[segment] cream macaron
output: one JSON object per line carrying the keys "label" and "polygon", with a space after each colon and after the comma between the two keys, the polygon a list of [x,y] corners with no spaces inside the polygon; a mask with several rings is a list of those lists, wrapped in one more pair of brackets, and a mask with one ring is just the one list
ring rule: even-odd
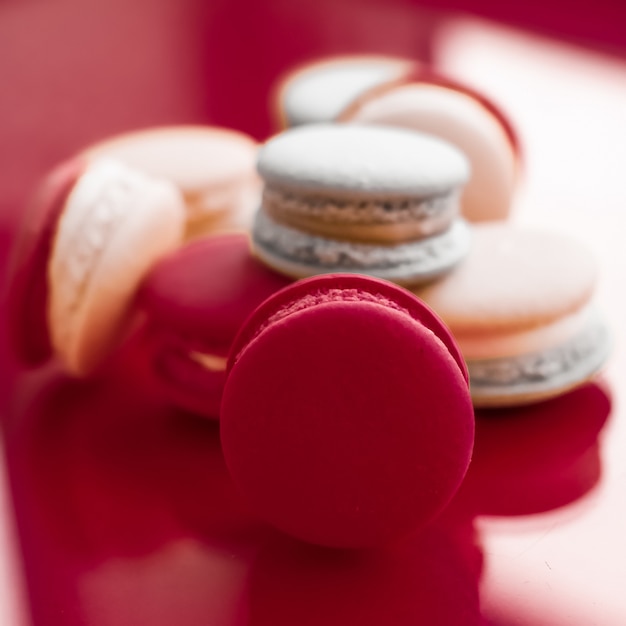
{"label": "cream macaron", "polygon": [[466,260],[441,280],[414,292],[438,313],[451,329],[468,365],[472,398],[476,406],[503,406],[528,403],[558,395],[583,383],[601,369],[610,351],[609,334],[593,300],[597,277],[596,263],[590,252],[580,242],[552,232],[514,227],[501,224],[475,225],[472,249]]}
{"label": "cream macaron", "polygon": [[187,209],[186,238],[228,231],[249,231],[260,192],[260,182],[255,169],[258,146],[256,141],[244,133],[220,127],[194,125],[157,127],[126,133],[103,141],[87,149],[83,155],[88,160],[106,157],[115,159],[147,174],[169,180],[177,186],[183,195]]}
{"label": "cream macaron", "polygon": [[184,227],[184,206],[182,197],[173,184],[138,173],[119,163],[108,160],[98,160],[88,165],[69,193],[57,223],[47,266],[48,285],[47,322],[52,347],[69,372],[76,375],[84,375],[93,370],[123,335],[130,320],[131,305],[137,288],[144,276],[157,260],[180,245]]}
{"label": "cream macaron", "polygon": [[464,190],[461,202],[462,213],[470,222],[505,219],[510,213],[520,176],[520,146],[517,134],[505,113],[482,93],[449,78],[418,67],[413,74],[375,86],[354,99],[338,117],[338,122],[387,125],[406,128],[435,135],[453,144],[465,154],[471,163],[472,175]]}
{"label": "cream macaron", "polygon": [[285,131],[264,144],[259,155],[258,168],[265,184],[262,201],[253,229],[253,251],[263,262],[282,273],[297,278],[323,273],[340,272],[363,273],[405,284],[418,284],[445,273],[467,254],[470,239],[467,225],[457,217],[460,190],[470,174],[467,160],[458,150],[438,139],[402,129],[330,124],[313,124]]}
{"label": "cream macaron", "polygon": [[409,74],[417,65],[416,61],[394,56],[360,54],[362,55],[342,55],[313,60],[292,69],[279,80],[274,90],[272,101],[275,116],[281,128],[313,123],[332,122],[356,98],[373,87]]}

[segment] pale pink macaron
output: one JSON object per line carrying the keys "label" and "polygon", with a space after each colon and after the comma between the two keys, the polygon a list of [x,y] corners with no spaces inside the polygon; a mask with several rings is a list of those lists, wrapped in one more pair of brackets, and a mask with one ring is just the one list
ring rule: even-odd
{"label": "pale pink macaron", "polygon": [[175,185],[136,172],[115,161],[100,160],[87,164],[79,160],[53,172],[54,183],[50,192],[40,195],[30,211],[35,218],[26,220],[16,239],[16,252],[10,278],[9,297],[11,331],[18,357],[27,366],[40,365],[56,354],[71,375],[86,375],[98,366],[125,335],[131,325],[134,294],[145,274],[159,258],[178,247],[182,240],[185,216],[183,200]]}
{"label": "pale pink macaron", "polygon": [[271,98],[272,111],[278,127],[283,128],[308,124],[334,121],[343,110],[360,95],[374,87],[410,74],[419,63],[406,58],[379,54],[355,54],[330,56],[309,61],[289,70],[276,83]]}
{"label": "pale pink macaron", "polygon": [[482,224],[474,226],[472,248],[466,259],[444,278],[414,292],[438,313],[450,328],[468,365],[472,398],[475,406],[503,406],[529,403],[558,395],[585,382],[602,368],[610,352],[610,338],[594,299],[597,276],[596,260],[582,243],[556,233],[501,224]]}
{"label": "pale pink macaron", "polygon": [[349,123],[387,125],[406,128],[434,135],[454,145],[464,153],[470,162],[472,173],[463,193],[461,207],[463,216],[470,221],[500,220],[509,216],[519,180],[521,159],[519,139],[507,115],[485,95],[466,85],[423,67],[417,67],[412,74],[374,86],[354,99],[337,117],[337,121]]}
{"label": "pale pink macaron", "polygon": [[256,172],[257,142],[246,134],[222,127],[192,125],[158,127],[130,132],[110,138],[88,148],[83,155],[88,159],[104,157],[113,158],[147,174],[169,180],[179,188],[184,197],[187,210],[186,238],[228,231],[248,231],[260,197],[260,182]]}
{"label": "pale pink macaron", "polygon": [[90,372],[110,350],[122,334],[128,322],[134,295],[142,279],[157,260],[180,245],[184,226],[184,207],[181,195],[172,183],[145,176],[113,161],[102,160],[89,166],[68,197],[64,211],[59,221],[48,268],[50,296],[48,314],[48,323],[53,347],[70,372],[79,375]]}

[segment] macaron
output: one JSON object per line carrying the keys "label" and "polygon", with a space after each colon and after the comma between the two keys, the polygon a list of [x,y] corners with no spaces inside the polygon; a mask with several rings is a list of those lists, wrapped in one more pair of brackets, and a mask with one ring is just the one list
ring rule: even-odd
{"label": "macaron", "polygon": [[28,219],[19,235],[9,292],[12,332],[15,336],[17,352],[25,365],[38,365],[56,353],[70,374],[84,375],[92,371],[120,340],[131,321],[131,305],[136,289],[146,272],[156,260],[180,244],[184,226],[184,206],[180,194],[171,183],[147,177],[113,161],[103,160],[87,164],[79,159],[63,165],[50,175],[32,209],[33,220]]}
{"label": "macaron", "polygon": [[355,548],[384,544],[425,525],[442,511],[457,490],[467,470],[473,447],[474,420],[463,359],[447,328],[419,299],[394,284],[360,275],[324,275],[294,283],[265,300],[248,319],[232,345],[221,409],[220,433],[225,460],[235,484],[255,513],[282,531],[309,542],[332,547]]}
{"label": "macaron", "polygon": [[410,129],[434,135],[456,146],[467,156],[471,165],[471,176],[464,189],[461,201],[462,214],[470,221],[502,220],[509,216],[520,175],[520,145],[517,134],[506,114],[483,94],[468,86],[419,66],[412,74],[373,87],[348,104],[336,120],[347,123],[386,125]]}
{"label": "macaron", "polygon": [[253,215],[258,205],[260,182],[255,169],[258,146],[256,141],[244,133],[221,127],[194,125],[156,127],[127,133],[107,139],[85,150],[83,156],[88,160],[106,157],[115,159],[149,175],[169,180],[177,186],[183,195],[187,209],[186,238],[227,231],[249,231]]}
{"label": "macaron", "polygon": [[283,128],[305,124],[335,121],[337,117],[353,100],[364,92],[375,86],[411,73],[418,62],[403,58],[385,55],[363,55],[342,55],[313,60],[291,69],[277,83],[272,96],[274,115],[278,122],[279,127]]}
{"label": "macaron", "polygon": [[265,299],[288,284],[289,279],[267,268],[251,256],[248,238],[239,232],[201,239],[181,248],[155,265],[146,278],[137,296],[137,305],[144,315],[145,323],[143,346],[151,391],[164,398],[168,403],[188,411],[211,418],[218,418],[223,387],[225,382],[227,357],[233,340],[249,314]]}
{"label": "macaron", "polygon": [[49,298],[47,264],[53,247],[58,220],[63,212],[69,194],[86,168],[86,162],[78,157],[63,162],[53,169],[40,184],[26,210],[23,221],[17,234],[9,265],[9,282],[7,299],[9,335],[12,343],[13,350],[21,363],[30,367],[39,365],[50,359],[54,352],[51,342],[47,321]]}
{"label": "macaron", "polygon": [[432,307],[451,329],[468,365],[473,400],[476,406],[504,406],[529,403],[556,396],[585,382],[601,369],[610,351],[609,334],[593,300],[597,277],[595,258],[579,241],[548,231],[515,227],[504,224],[482,224],[474,227],[472,250],[464,262],[440,281],[414,291]]}
{"label": "macaron", "polygon": [[287,130],[268,141],[259,152],[258,169],[264,181],[262,203],[253,227],[253,252],[265,263],[284,274],[298,278],[324,273],[351,272],[368,274],[403,284],[414,284],[430,280],[448,271],[467,254],[471,242],[466,222],[458,218],[459,196],[469,173],[468,161],[457,149],[438,139],[407,130],[370,126],[318,124]]}

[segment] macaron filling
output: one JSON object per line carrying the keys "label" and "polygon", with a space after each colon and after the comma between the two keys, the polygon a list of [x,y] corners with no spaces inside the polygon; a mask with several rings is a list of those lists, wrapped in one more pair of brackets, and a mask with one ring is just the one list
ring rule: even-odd
{"label": "macaron filling", "polygon": [[605,324],[597,317],[593,317],[585,327],[568,340],[547,349],[507,357],[475,360],[468,359],[467,364],[470,377],[470,387],[474,403],[479,406],[488,406],[493,403],[498,404],[502,397],[508,398],[508,404],[515,404],[516,397],[522,402],[554,395],[555,389],[563,391],[578,385],[598,372],[604,364],[610,352],[610,336]]}
{"label": "macaron filling", "polygon": [[417,239],[441,232],[448,228],[459,211],[460,192],[455,190],[448,193],[424,197],[395,197],[375,198],[367,197],[357,198],[302,193],[294,190],[267,185],[263,193],[263,209],[278,221],[314,234],[335,236],[339,239],[352,239],[364,241],[395,243]]}
{"label": "macaron filling", "polygon": [[227,357],[215,354],[212,354],[195,351],[189,351],[189,358],[195,363],[201,366],[202,368],[211,372],[220,372],[226,370],[227,362]]}
{"label": "macaron filling", "polygon": [[465,257],[470,248],[470,232],[465,222],[457,219],[445,232],[424,239],[393,245],[369,244],[331,239],[314,235],[279,223],[263,211],[258,211],[253,229],[256,254],[271,267],[294,277],[311,276],[318,273],[339,272],[365,273],[382,278],[393,280],[402,284],[414,284],[431,279],[448,270]]}
{"label": "macaron filling", "polygon": [[250,180],[242,181],[229,181],[210,189],[185,193],[184,196],[187,208],[187,222],[194,223],[208,221],[220,221],[229,216],[231,212],[253,203],[256,199],[259,186],[259,181],[250,177]]}
{"label": "macaron filling", "polygon": [[190,350],[188,341],[182,338],[169,335],[159,341],[150,358],[151,368],[158,378],[160,388],[167,392],[167,397],[173,400],[177,405],[201,415],[215,418],[219,417],[219,407],[226,376],[227,357],[217,349],[195,343],[194,348]]}

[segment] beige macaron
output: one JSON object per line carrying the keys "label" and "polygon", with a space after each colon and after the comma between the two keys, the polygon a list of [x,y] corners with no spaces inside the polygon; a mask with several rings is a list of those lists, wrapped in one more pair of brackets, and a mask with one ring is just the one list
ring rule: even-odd
{"label": "beige macaron", "polygon": [[69,372],[75,375],[85,375],[96,367],[123,336],[131,320],[131,304],[136,290],[144,276],[157,260],[180,245],[184,231],[185,213],[183,200],[178,190],[172,183],[146,176],[114,161],[100,160],[91,163],[77,181],[69,195],[57,226],[48,266],[49,299],[48,323],[52,346]]}
{"label": "beige macaron", "polygon": [[149,128],[123,134],[103,141],[87,149],[84,153],[88,160],[104,157],[115,159],[147,174],[169,180],[179,188],[184,197],[187,211],[186,239],[227,231],[249,231],[253,216],[258,204],[260,192],[260,181],[256,173],[257,142],[246,134],[222,127],[193,125]]}
{"label": "beige macaron", "polygon": [[271,98],[274,116],[279,127],[283,128],[313,123],[332,122],[356,98],[373,87],[409,74],[418,66],[418,62],[404,58],[387,55],[365,54],[331,56],[309,61],[289,70],[276,84]]}
{"label": "beige macaron", "polygon": [[474,226],[472,248],[466,259],[444,278],[414,292],[438,313],[451,329],[468,365],[473,401],[478,406],[502,406],[526,403],[557,395],[586,381],[602,367],[609,353],[608,333],[593,301],[598,269],[592,254],[579,242],[552,232],[514,227],[501,224],[483,224]]}
{"label": "beige macaron", "polygon": [[447,141],[462,151],[470,161],[472,174],[464,190],[460,204],[463,217],[474,222],[505,219],[511,211],[520,173],[520,154],[518,138],[505,114],[482,94],[445,77],[417,70],[414,75],[373,87],[349,104],[337,120],[348,123],[386,125],[406,128],[434,135]]}

